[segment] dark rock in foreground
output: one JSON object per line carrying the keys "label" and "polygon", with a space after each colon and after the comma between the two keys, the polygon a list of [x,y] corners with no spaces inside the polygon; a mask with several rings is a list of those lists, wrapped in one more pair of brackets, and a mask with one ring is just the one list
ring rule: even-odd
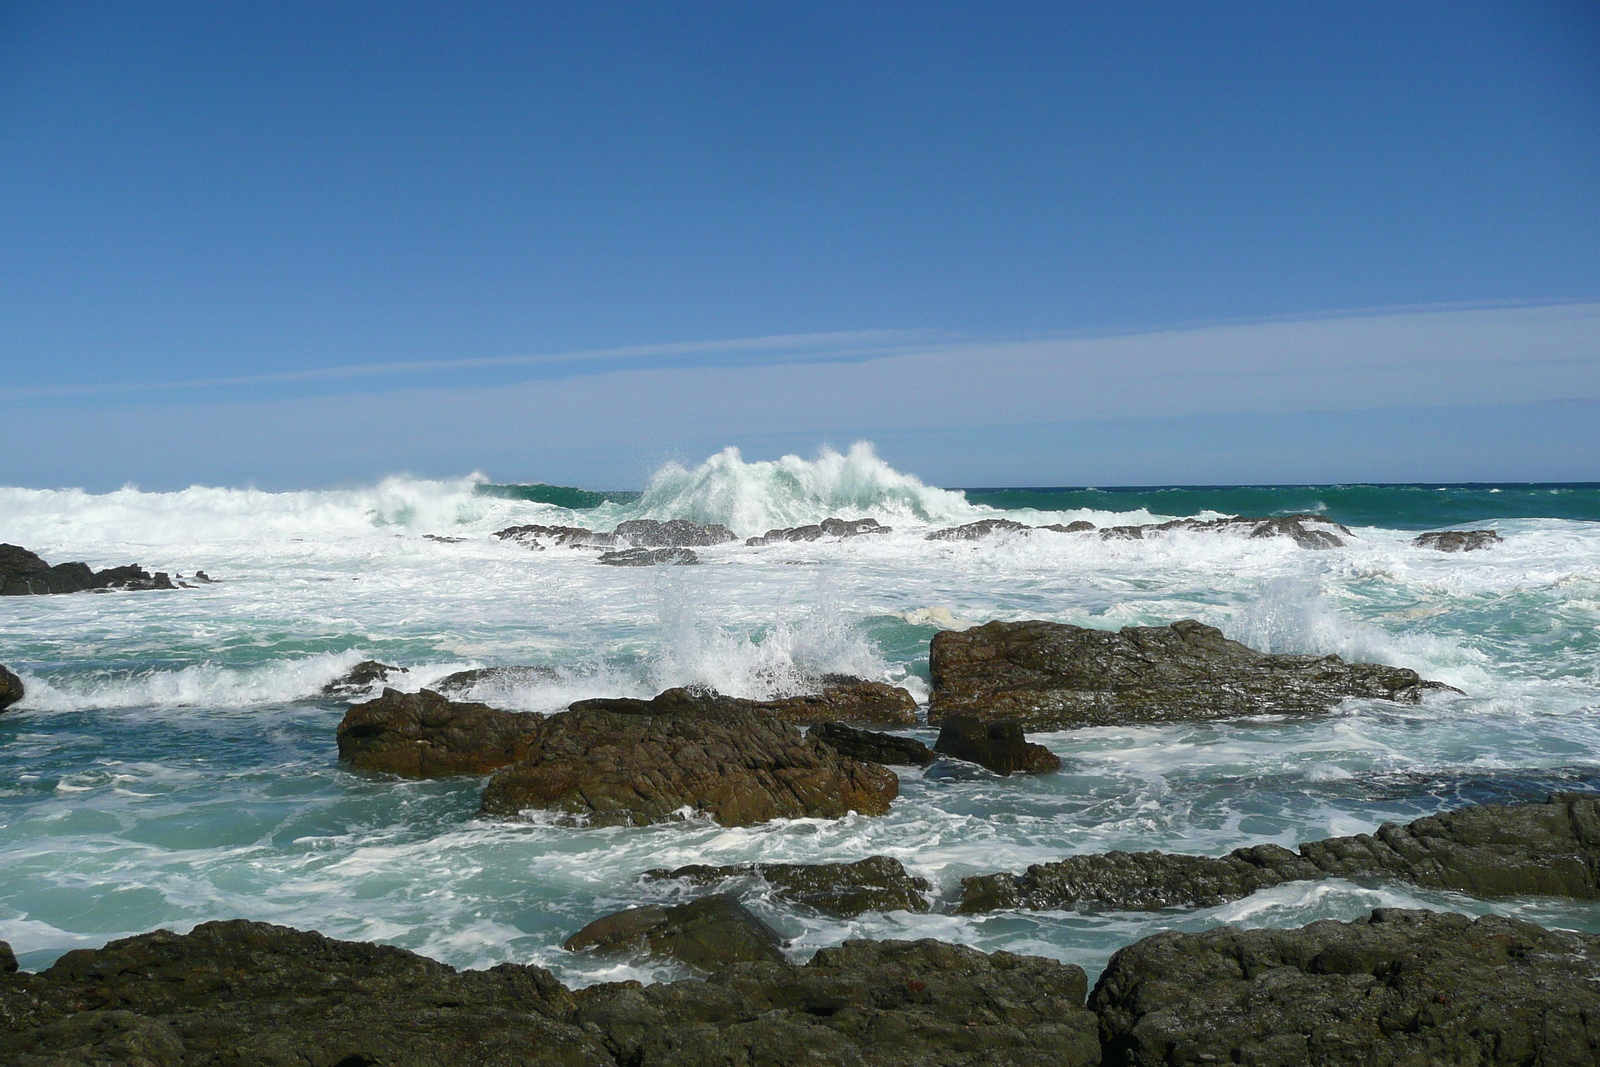
{"label": "dark rock in foreground", "polygon": [[884,767],[848,759],[767,712],[717,709],[711,712],[687,697],[674,709],[673,694],[672,690],[651,702],[636,701],[642,710],[600,710],[623,701],[585,701],[547,719],[519,762],[496,773],[484,790],[482,814],[511,818],[533,808],[592,825],[639,825],[675,819],[685,809],[709,814],[725,825],[750,825],[778,818],[841,817],[853,810],[865,815],[884,814],[898,792],[898,778]]}
{"label": "dark rock in foreground", "polygon": [[1014,772],[1042,773],[1060,770],[1060,759],[1046,747],[1026,741],[1022,728],[1015,722],[980,719],[969,715],[953,715],[944,719],[940,734],[934,747],[935,752],[982,765],[995,773],[1007,776]]}
{"label": "dark rock in foreground", "polygon": [[767,714],[798,725],[840,720],[888,725],[910,725],[916,721],[916,701],[904,688],[843,676],[828,676],[819,680],[821,692],[765,701],[758,701],[725,696],[708,689],[672,688],[649,700],[633,698],[596,698],[573,703],[570,710],[602,710],[628,714],[697,714],[702,715]]}
{"label": "dark rock in foreground", "polygon": [[25,688],[21,679],[7,668],[0,666],[0,713],[22,699],[25,695]]}
{"label": "dark rock in foreground", "polygon": [[377,684],[389,681],[392,675],[410,673],[407,668],[388,665],[372,659],[357,664],[343,675],[326,684],[321,691],[325,695],[363,695]]}
{"label": "dark rock in foreground", "polygon": [[566,941],[562,947],[574,951],[588,950],[621,951],[642,949],[652,956],[670,957],[706,971],[716,971],[736,963],[784,962],[781,937],[764,922],[731,897],[717,895],[671,907],[648,905],[609,915],[587,925]]}
{"label": "dark rock in foreground", "polygon": [[964,879],[960,911],[971,913],[1007,908],[1053,909],[1084,905],[1097,908],[1147,910],[1176,906],[1214,906],[1284,882],[1332,877],[1403,881],[1427,888],[1458,891],[1480,897],[1548,896],[1600,901],[1600,796],[1558,793],[1544,803],[1473,806],[1419,819],[1404,826],[1386,823],[1376,832],[1301,844],[1298,853],[1270,844],[1242,848],[1218,858],[1152,852],[1116,852],[1070,857],[1056,862],[1030,866],[1023,875],[991,874]]}
{"label": "dark rock in foreground", "polygon": [[1480,529],[1479,530],[1428,532],[1419,535],[1411,542],[1419,546],[1450,553],[1486,549],[1501,543],[1502,539],[1495,529]]}
{"label": "dark rock in foreground", "polygon": [[929,663],[934,684],[929,713],[930,724],[960,712],[988,719],[1013,719],[1028,729],[1235,717],[1259,714],[1327,712],[1351,696],[1417,703],[1426,690],[1454,690],[1440,683],[1425,681],[1412,670],[1373,664],[1346,664],[1340,657],[1260,653],[1197,621],[1185,620],[1165,627],[1127,627],[1115,633],[1044,621],[992,622],[964,631],[944,631],[932,637]]}
{"label": "dark rock in foreground", "polygon": [[77,562],[49,565],[33,552],[16,545],[0,544],[0,595],[59,594],[95,590],[119,589],[141,591],[175,588],[167,572],[151,574],[138,565],[130,565],[94,571],[85,563]]}
{"label": "dark rock in foreground", "polygon": [[598,562],[605,565],[639,567],[665,565],[694,565],[700,562],[698,557],[691,549],[682,547],[666,547],[664,548],[637,548],[605,552],[599,557]]}
{"label": "dark rock in foreground", "polygon": [[937,754],[921,741],[896,735],[857,729],[838,722],[824,722],[811,727],[806,736],[819,740],[850,758],[888,765],[905,765],[926,766],[936,760]]}
{"label": "dark rock in foreground", "polygon": [[505,712],[483,704],[454,702],[429,689],[408,695],[386,687],[379,699],[351,705],[336,731],[340,759],[359,768],[414,777],[487,774],[526,756],[543,727],[544,719],[537,714]]}
{"label": "dark rock in foreground", "polygon": [[1591,1065],[1600,1061],[1600,937],[1553,931],[1513,919],[1381,909],[1350,924],[1325,919],[1297,930],[1240,930],[1231,926],[1195,934],[1162,932],[1114,954],[1089,1000],[1100,1019],[1107,1063],[1141,1067],[1207,1063],[1351,1065]]}
{"label": "dark rock in foreground", "polygon": [[709,978],[651,985],[616,983],[570,992],[542,968],[510,964],[465,973],[397,948],[347,942],[258,922],[204,923],[187,936],[161,931],[72,952],[42,974],[0,974],[0,1062],[25,1067],[106,1065],[276,1067],[688,1067],[809,1064],[818,1067],[1035,1067],[1088,1067],[1101,1059],[1094,1016],[1083,1007],[1086,983],[1082,970],[1047,959],[981,951],[929,941],[853,941],[820,952],[805,967],[776,962],[736,964]]}
{"label": "dark rock in foreground", "polygon": [[646,879],[686,881],[695,885],[713,885],[739,880],[759,880],[767,885],[775,897],[835,916],[849,918],[868,911],[906,910],[924,913],[930,909],[926,895],[932,888],[926,879],[909,875],[899,861],[883,856],[874,856],[851,863],[799,864],[755,863],[723,866],[689,865],[672,870],[656,869],[645,872]]}
{"label": "dark rock in foreground", "polygon": [[881,524],[874,518],[850,520],[827,518],[820,523],[792,528],[773,529],[762,535],[745,539],[746,546],[759,546],[785,542],[807,542],[819,540],[824,537],[849,538],[857,536],[892,533],[892,528]]}

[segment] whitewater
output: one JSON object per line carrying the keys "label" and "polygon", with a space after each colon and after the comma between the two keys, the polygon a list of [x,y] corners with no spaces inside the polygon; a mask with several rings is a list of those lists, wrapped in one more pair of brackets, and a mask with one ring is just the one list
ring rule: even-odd
{"label": "whitewater", "polygon": [[[645,869],[699,862],[819,862],[888,854],[935,885],[936,905],[954,899],[961,877],[1117,847],[1221,854],[1240,845],[1353,834],[1465,803],[1540,799],[1556,789],[1600,789],[1600,488],[1593,486],[1246,487],[1233,489],[952,491],[929,486],[858,447],[756,463],[730,449],[692,467],[667,465],[640,494],[571,495],[494,484],[481,475],[446,481],[395,477],[359,490],[281,492],[199,487],[173,492],[0,489],[0,540],[98,568],[126,564],[221,580],[189,590],[0,598],[0,661],[23,676],[29,696],[0,718],[0,935],[33,970],[69,950],[148,930],[238,916],[403,946],[458,966],[536,962],[570,983],[677,976],[675,965],[567,954],[559,943],[595,917],[682,890],[638,879]],[[497,706],[548,713],[590,696],[649,696],[671,685],[702,684],[739,697],[784,696],[820,673],[849,673],[903,685],[926,700],[928,640],[941,629],[1028,617],[1106,628],[1197,618],[1256,648],[1393,663],[1465,690],[1412,706],[1353,700],[1327,716],[1085,729],[1033,735],[1063,759],[1059,774],[1004,779],[959,763],[901,770],[901,795],[887,817],[784,821],[734,830],[703,819],[649,827],[592,829],[476,819],[480,780],[401,781],[341,767],[333,736],[346,704],[321,688],[365,658],[409,668],[396,687],[413,690],[466,667],[528,665],[551,668],[493,694]],[[1289,927],[1391,905],[1512,914],[1554,927],[1600,932],[1600,907],[1539,899],[1487,902],[1395,884],[1288,884],[1218,908],[1136,913],[1083,910],[959,916],[940,910],[831,919],[767,898],[749,903],[789,940],[794,958],[853,936],[925,937],[1055,957],[1097,972],[1114,949],[1156,931],[1231,923]],[[592,551],[526,548],[491,533],[523,522],[607,529],[631,517],[724,523],[742,537],[831,517],[879,519],[894,533],[846,540],[698,549],[700,567],[599,567]],[[1312,510],[1353,528],[1348,547],[1317,553],[1289,541],[1183,531],[1141,542],[1023,531],[973,542],[927,541],[928,531],[981,518],[1108,525]],[[1450,555],[1410,543],[1417,529],[1496,528],[1504,540],[1491,550]]]}

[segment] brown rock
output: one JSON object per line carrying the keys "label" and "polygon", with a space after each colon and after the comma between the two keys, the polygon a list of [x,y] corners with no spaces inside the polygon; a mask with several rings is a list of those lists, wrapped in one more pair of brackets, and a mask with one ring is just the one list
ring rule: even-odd
{"label": "brown rock", "polygon": [[1043,773],[1060,770],[1060,759],[1046,747],[1026,741],[1022,728],[1016,722],[979,719],[968,715],[952,715],[944,719],[934,752],[979,764],[999,774],[1007,776],[1014,772]]}
{"label": "brown rock", "polygon": [[808,736],[820,740],[841,753],[854,759],[889,765],[905,765],[926,766],[936,761],[937,755],[921,741],[902,736],[853,728],[842,723],[824,722],[813,726],[807,731]]}
{"label": "brown rock", "polygon": [[0,666],[0,713],[22,699],[25,694],[25,689],[22,681],[19,677],[4,666]]}
{"label": "brown rock", "polygon": [[724,696],[710,689],[681,687],[668,690],[649,700],[634,698],[597,698],[576,702],[569,707],[571,711],[600,710],[628,714],[693,714],[721,716],[743,713],[772,716],[801,726],[830,721],[850,721],[889,725],[910,725],[916,722],[916,702],[907,690],[882,683],[835,675],[820,680],[820,693],[762,701]]}
{"label": "brown rock", "polygon": [[454,702],[431,690],[408,695],[386,687],[379,699],[352,705],[337,729],[337,741],[340,759],[364,770],[384,771],[409,777],[433,777],[488,774],[525,756],[540,733],[545,719],[536,714],[505,712],[483,704]]}
{"label": "brown rock", "polygon": [[767,924],[731,897],[716,895],[673,907],[649,905],[606,916],[584,927],[565,942],[563,948],[574,951],[593,949],[617,951],[643,948],[650,955],[674,958],[703,970],[715,971],[736,963],[765,962],[783,963],[782,940]]}

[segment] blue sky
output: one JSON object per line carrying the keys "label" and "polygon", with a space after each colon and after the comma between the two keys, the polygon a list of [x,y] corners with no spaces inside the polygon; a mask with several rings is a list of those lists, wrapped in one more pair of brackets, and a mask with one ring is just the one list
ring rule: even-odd
{"label": "blue sky", "polygon": [[495,478],[636,486],[655,464],[739,444],[750,457],[872,438],[889,461],[942,484],[1600,477],[1600,252],[1600,15],[1591,3],[1081,4],[137,5],[16,2],[0,8],[0,450],[0,481],[26,485],[322,484],[486,468]]}

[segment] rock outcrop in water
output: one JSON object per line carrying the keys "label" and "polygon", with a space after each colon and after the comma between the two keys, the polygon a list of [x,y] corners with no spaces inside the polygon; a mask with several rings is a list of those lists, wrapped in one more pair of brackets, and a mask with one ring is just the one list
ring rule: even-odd
{"label": "rock outcrop in water", "polygon": [[604,565],[634,567],[688,565],[695,565],[700,563],[699,557],[690,549],[685,547],[664,547],[662,548],[635,548],[604,552],[600,555],[598,562]]}
{"label": "rock outcrop in water", "polygon": [[1137,1067],[1167,1067],[1174,1064],[1479,1065],[1589,1065],[1600,1061],[1600,937],[1549,930],[1513,919],[1382,908],[1355,922],[1320,921],[1296,930],[1241,930],[1230,926],[1199,933],[1162,932],[1115,953],[1090,997],[1105,1041],[1105,1063]]}
{"label": "rock outcrop in water", "polygon": [[431,688],[440,693],[453,697],[487,691],[508,694],[515,689],[532,687],[559,681],[561,676],[553,668],[542,666],[507,666],[470,669],[453,673],[434,683]]}
{"label": "rock outcrop in water", "polygon": [[20,701],[25,695],[25,688],[21,678],[0,664],[0,712],[3,712],[12,705]]}
{"label": "rock outcrop in water", "polygon": [[630,714],[656,714],[688,712],[714,716],[746,713],[773,716],[800,726],[832,721],[862,722],[883,725],[910,725],[916,722],[916,700],[903,688],[841,675],[829,675],[817,680],[818,693],[760,701],[725,696],[708,689],[673,688],[649,700],[633,698],[602,698],[579,701],[570,706],[571,710],[607,710]]}
{"label": "rock outcrop in water", "polygon": [[378,699],[352,705],[337,728],[337,742],[340,759],[359,768],[418,778],[489,774],[526,756],[543,728],[544,718],[536,714],[507,712],[477,703],[454,702],[429,689],[408,695],[387,687]]}
{"label": "rock outcrop in water", "polygon": [[777,898],[838,917],[850,918],[868,911],[928,911],[931,886],[926,879],[909,875],[899,861],[883,856],[874,856],[850,863],[801,864],[755,863],[722,866],[690,865],[671,870],[655,869],[645,872],[645,879],[683,881],[700,887],[741,882],[760,882]]}
{"label": "rock outcrop in water", "polygon": [[705,971],[717,971],[737,963],[784,962],[781,937],[764,922],[730,896],[716,895],[675,906],[647,905],[608,915],[585,926],[562,945],[570,951],[598,950],[607,951],[642,950],[652,956],[673,958]]}
{"label": "rock outcrop in water", "polygon": [[318,1067],[664,1067],[809,1064],[818,1067],[1034,1067],[1086,1067],[1101,1062],[1096,1020],[1084,1006],[1086,983],[1082,969],[1055,961],[925,941],[853,941],[818,952],[806,966],[769,962],[734,964],[709,979],[655,984],[613,983],[570,992],[542,968],[511,964],[465,973],[397,948],[341,941],[259,922],[205,922],[187,936],[161,931],[69,953],[41,974],[0,974],[0,1061],[20,1067],[73,1067],[108,1064],[161,1067],[314,1065]]}
{"label": "rock outcrop in water", "polygon": [[898,778],[882,766],[850,760],[769,713],[706,706],[692,699],[674,700],[674,690],[651,701],[583,701],[547,719],[520,761],[497,772],[484,790],[482,814],[511,818],[533,808],[591,825],[638,825],[676,819],[686,811],[707,813],[725,825],[751,825],[777,818],[839,818],[854,810],[865,815],[884,814],[898,793]]}
{"label": "rock outcrop in water", "polygon": [[[1099,529],[1101,540],[1140,540],[1174,531],[1224,533],[1255,539],[1287,536],[1306,549],[1325,549],[1343,547],[1343,537],[1353,536],[1348,528],[1317,515],[1297,514],[1262,518],[1234,517],[1211,520],[1177,519],[1159,523],[1114,526]],[[1035,527],[1009,519],[991,518],[926,534],[926,540],[955,541],[979,540],[996,534],[1041,530],[1063,533],[1091,532],[1097,530],[1093,523],[1081,519],[1065,525],[1053,524]]]}
{"label": "rock outcrop in water", "polygon": [[550,547],[587,548],[604,550],[599,562],[621,566],[646,566],[662,564],[692,564],[700,562],[690,548],[712,546],[736,540],[736,536],[725,526],[715,524],[703,526],[684,519],[663,521],[641,519],[622,522],[612,532],[604,533],[580,527],[552,526],[533,524],[510,527],[495,532],[493,536],[539,550]]}
{"label": "rock outcrop in water", "polygon": [[1270,844],[1242,848],[1218,858],[1152,852],[1116,852],[1070,857],[1056,862],[1030,866],[1024,874],[989,874],[964,879],[960,911],[969,913],[1011,908],[1054,909],[1080,905],[1121,910],[1149,910],[1175,906],[1214,906],[1284,882],[1333,877],[1405,881],[1429,889],[1453,890],[1480,897],[1547,896],[1600,901],[1600,796],[1558,793],[1544,803],[1473,806],[1418,819],[1406,825],[1384,824],[1377,832],[1301,844],[1298,853]]}
{"label": "rock outcrop in water", "polygon": [[936,753],[978,764],[1001,775],[1008,776],[1013,772],[1043,773],[1060,770],[1060,759],[1045,746],[1026,741],[1022,728],[1015,721],[982,719],[969,715],[958,714],[945,717],[934,749]]}
{"label": "rock outcrop in water", "polygon": [[502,529],[494,532],[493,536],[500,539],[512,541],[537,550],[542,550],[548,547],[594,548],[610,548],[616,546],[616,538],[611,534],[597,532],[588,528],[534,524],[526,524]]}
{"label": "rock outcrop in water", "polygon": [[357,664],[344,674],[326,684],[322,690],[323,695],[338,696],[364,695],[376,685],[389,681],[392,675],[409,673],[409,669],[385,664],[372,659]]}
{"label": "rock outcrop in water", "polygon": [[1015,520],[991,518],[932,532],[925,536],[925,540],[946,541],[965,541],[978,540],[998,534],[1025,531],[1033,528]]}
{"label": "rock outcrop in water", "polygon": [[1495,529],[1480,529],[1478,530],[1429,532],[1418,535],[1412,542],[1416,545],[1450,553],[1479,550],[1490,548],[1500,543],[1502,539]]}
{"label": "rock outcrop in water", "polygon": [[1260,653],[1199,622],[1187,619],[1167,626],[1127,627],[1115,632],[1042,621],[992,622],[963,631],[944,631],[932,637],[929,664],[934,684],[928,722],[936,724],[954,713],[989,719],[1012,719],[1028,729],[1225,718],[1260,714],[1326,712],[1348,697],[1363,697],[1417,704],[1426,690],[1454,690],[1440,683],[1425,681],[1412,670],[1373,664],[1346,664],[1340,657]]}
{"label": "rock outcrop in water", "polygon": [[846,520],[830,517],[817,524],[807,525],[791,528],[771,529],[764,535],[746,538],[746,546],[759,546],[785,542],[810,542],[826,537],[845,539],[864,535],[889,534],[893,528],[883,525],[873,518]]}
{"label": "rock outcrop in water", "polygon": [[806,736],[819,740],[845,755],[855,759],[889,765],[905,765],[926,766],[937,760],[937,754],[921,741],[896,735],[858,729],[836,722],[823,722],[811,727]]}
{"label": "rock outcrop in water", "polygon": [[685,519],[659,520],[639,519],[621,522],[612,533],[615,538],[632,546],[646,548],[669,547],[708,547],[737,540],[736,535],[723,524],[700,525]]}
{"label": "rock outcrop in water", "polygon": [[94,571],[86,563],[72,562],[51,566],[33,552],[16,545],[0,544],[0,595],[28,595],[57,594],[110,589],[144,591],[176,588],[167,572],[149,573],[136,564]]}

